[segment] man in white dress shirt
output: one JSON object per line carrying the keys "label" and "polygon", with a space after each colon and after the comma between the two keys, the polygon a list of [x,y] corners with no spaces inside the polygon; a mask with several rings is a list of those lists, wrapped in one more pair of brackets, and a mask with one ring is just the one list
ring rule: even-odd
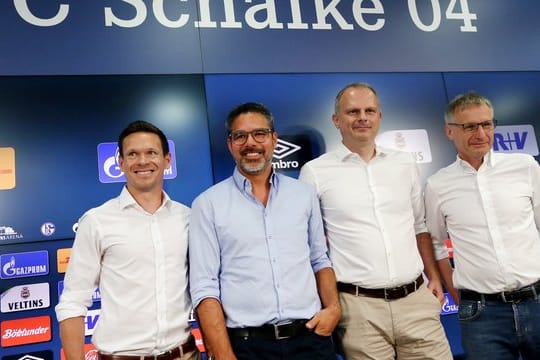
{"label": "man in white dress shirt", "polygon": [[[332,119],[342,136],[342,144],[335,150],[307,163],[301,170],[300,179],[313,184],[318,192],[329,248],[329,252],[336,274],[343,314],[338,330],[347,360],[362,359],[388,360],[393,359],[452,359],[450,348],[440,321],[440,312],[443,295],[430,237],[425,226],[423,198],[415,159],[411,154],[377,147],[375,141],[382,115],[376,91],[366,83],[354,83],[345,87],[337,94]],[[428,278],[428,285],[424,284],[423,270]]]}
{"label": "man in white dress shirt", "polygon": [[189,208],[170,199],[163,189],[163,172],[170,166],[171,156],[166,138],[162,131],[148,122],[137,121],[128,125],[121,133],[119,139],[119,164],[126,177],[126,185],[119,196],[85,213],[80,220],[64,283],[64,290],[56,309],[62,343],[67,360],[84,360],[84,317],[92,301],[92,295],[99,286],[102,299],[100,317],[92,338],[102,360],[193,360],[199,357],[191,337],[188,321],[191,305],[188,289],[187,259]]}
{"label": "man in white dress shirt", "polygon": [[[445,284],[459,306],[462,342],[469,360],[521,359],[527,360],[540,359],[540,239],[538,231],[540,224],[540,168],[534,158],[525,154],[508,154],[492,153],[492,147],[496,122],[492,105],[488,98],[473,92],[455,97],[448,105],[445,116],[447,137],[453,142],[457,151],[456,161],[429,178],[425,190],[427,224],[432,236],[439,266]],[[453,276],[445,244],[448,234],[453,243],[455,269]]]}

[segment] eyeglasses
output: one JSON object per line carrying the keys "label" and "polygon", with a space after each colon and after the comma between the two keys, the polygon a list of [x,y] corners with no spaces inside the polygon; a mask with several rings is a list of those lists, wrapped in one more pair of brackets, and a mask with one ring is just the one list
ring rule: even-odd
{"label": "eyeglasses", "polygon": [[228,137],[234,145],[242,145],[246,143],[250,134],[254,140],[259,143],[265,142],[274,131],[273,129],[265,128],[261,128],[259,129],[255,129],[251,131],[246,131],[240,130],[232,132],[228,135]]}
{"label": "eyeglasses", "polygon": [[477,123],[447,123],[447,125],[456,126],[461,126],[464,132],[472,133],[477,131],[480,126],[481,126],[483,130],[487,131],[491,131],[495,128],[497,124],[497,120],[493,120],[489,121],[485,121]]}

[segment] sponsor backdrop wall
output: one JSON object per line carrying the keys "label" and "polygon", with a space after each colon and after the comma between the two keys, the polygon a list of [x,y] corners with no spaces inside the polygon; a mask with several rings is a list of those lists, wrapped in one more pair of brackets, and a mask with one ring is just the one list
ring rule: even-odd
{"label": "sponsor backdrop wall", "polygon": [[[423,179],[455,159],[454,149],[443,133],[443,107],[454,95],[473,89],[492,98],[500,126],[496,129],[494,150],[528,153],[538,158],[537,136],[540,89],[540,44],[534,41],[540,34],[534,18],[540,11],[540,3],[533,0],[520,2],[519,7],[504,0],[360,1],[295,0],[277,1],[189,0],[185,1],[131,0],[82,1],[66,0],[51,1],[15,0],[0,2],[0,261],[1,325],[0,351],[2,360],[14,360],[22,357],[61,360],[58,325],[54,314],[79,217],[87,210],[120,193],[124,178],[117,165],[116,139],[121,129],[132,120],[149,119],[164,130],[173,150],[173,166],[165,172],[165,190],[175,199],[189,205],[197,194],[231,174],[233,164],[225,144],[224,117],[233,106],[246,101],[261,101],[273,111],[280,140],[274,155],[274,168],[296,178],[303,163],[333,148],[341,139],[331,122],[334,95],[342,86],[354,81],[369,81],[379,92],[384,117],[377,143],[415,153]],[[454,306],[450,300],[443,308],[443,321],[455,355],[462,354]],[[94,304],[86,319],[86,333],[90,336],[99,317],[99,289],[95,289]]]}

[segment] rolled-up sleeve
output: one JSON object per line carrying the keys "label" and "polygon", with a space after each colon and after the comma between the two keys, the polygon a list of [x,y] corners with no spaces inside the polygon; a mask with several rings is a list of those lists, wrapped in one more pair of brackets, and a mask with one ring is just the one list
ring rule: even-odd
{"label": "rolled-up sleeve", "polygon": [[308,185],[312,191],[311,194],[311,215],[309,221],[309,232],[308,236],[310,245],[310,259],[312,268],[315,273],[324,268],[332,267],[332,265],[328,255],[326,240],[324,233],[324,229],[320,206],[315,190],[311,185]]}
{"label": "rolled-up sleeve", "polygon": [[194,308],[196,308],[203,299],[210,297],[220,300],[220,286],[219,282],[220,254],[219,244],[213,220],[214,212],[210,203],[204,194],[195,199],[192,205],[191,218],[189,230],[189,257],[190,271],[189,275],[190,283],[190,292]]}
{"label": "rolled-up sleeve", "polygon": [[98,285],[100,271],[101,255],[101,251],[99,243],[99,233],[96,224],[96,220],[91,216],[86,214],[80,219],[76,235],[64,281],[64,288],[58,304],[55,308],[57,320],[60,322],[68,318],[83,316],[87,313],[87,309],[92,305],[92,295]]}

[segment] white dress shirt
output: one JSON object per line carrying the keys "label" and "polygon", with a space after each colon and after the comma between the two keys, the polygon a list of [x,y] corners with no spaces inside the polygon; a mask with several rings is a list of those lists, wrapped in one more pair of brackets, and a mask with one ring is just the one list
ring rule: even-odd
{"label": "white dress shirt", "polygon": [[170,349],[186,341],[190,331],[188,321],[191,308],[187,279],[187,259],[189,208],[172,200],[164,193],[164,203],[153,215],[142,209],[124,187],[119,197],[110,200],[99,207],[89,210],[80,220],[65,279],[63,293],[55,310],[59,321],[73,317],[84,316],[92,302],[92,293],[99,286],[101,294],[101,313],[92,338],[93,343],[99,351],[111,354],[157,354]]}
{"label": "white dress shirt", "polygon": [[482,293],[492,293],[511,290],[528,285],[540,279],[540,240],[537,227],[540,222],[540,169],[537,162],[530,155],[489,153],[484,158],[484,162],[477,171],[466,162],[459,158],[452,164],[440,170],[428,179],[425,194],[427,224],[433,239],[437,260],[448,257],[444,241],[449,233],[453,245],[455,270],[453,276],[453,281],[456,288],[473,290]]}
{"label": "white dress shirt", "polygon": [[329,246],[329,252],[338,281],[357,285],[368,288],[380,288],[401,285],[415,280],[423,270],[423,264],[417,247],[416,234],[427,231],[424,222],[424,206],[416,163],[411,154],[377,147],[375,156],[367,163],[358,155],[341,144],[339,148],[305,164],[301,170],[299,178],[315,186],[319,197]]}

